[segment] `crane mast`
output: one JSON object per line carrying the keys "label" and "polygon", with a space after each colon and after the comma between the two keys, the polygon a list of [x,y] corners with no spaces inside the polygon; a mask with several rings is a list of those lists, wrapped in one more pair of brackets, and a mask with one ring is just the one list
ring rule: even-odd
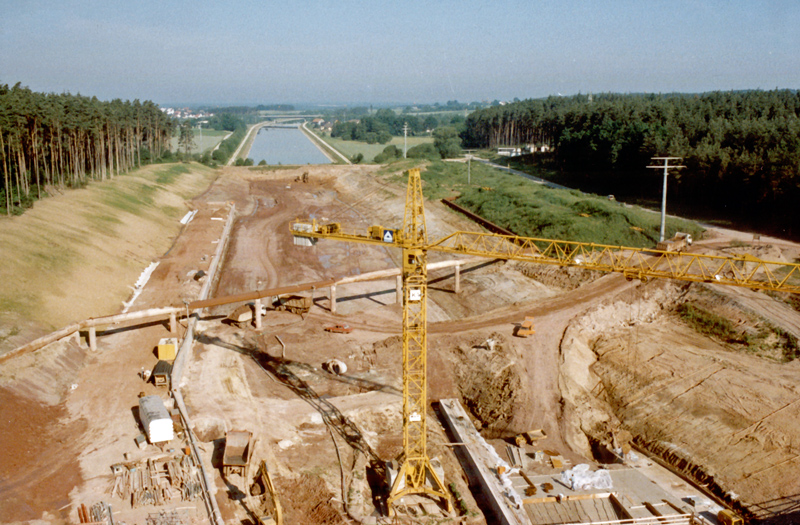
{"label": "crane mast", "polygon": [[432,467],[427,451],[427,276],[427,236],[420,174],[418,169],[412,169],[409,173],[404,220],[401,238],[402,256],[403,305],[403,454],[400,469],[392,485],[388,501],[388,506],[391,514],[394,502],[406,495],[423,494],[441,498],[450,510],[450,501],[443,483]]}
{"label": "crane mast", "polygon": [[311,244],[310,240],[329,239],[397,247],[402,250],[403,316],[403,452],[400,468],[392,484],[388,500],[389,515],[393,515],[395,502],[404,496],[419,494],[441,499],[449,511],[451,502],[442,480],[435,472],[427,453],[427,309],[427,252],[431,250],[455,254],[565,266],[574,266],[600,271],[621,273],[629,279],[665,278],[694,282],[705,282],[746,287],[753,289],[800,293],[800,264],[766,261],[750,256],[719,256],[683,253],[547,239],[541,239],[473,232],[456,232],[434,242],[428,242],[424,212],[424,204],[419,168],[408,170],[408,182],[403,229],[390,229],[379,226],[370,227],[368,235],[344,233],[338,223],[295,222],[292,226],[292,235]]}

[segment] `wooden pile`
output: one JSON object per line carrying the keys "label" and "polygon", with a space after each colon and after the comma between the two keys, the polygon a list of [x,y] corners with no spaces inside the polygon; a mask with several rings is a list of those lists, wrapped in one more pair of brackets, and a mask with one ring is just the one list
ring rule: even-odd
{"label": "wooden pile", "polygon": [[99,502],[94,504],[90,509],[85,504],[81,504],[78,508],[78,512],[79,522],[82,524],[104,524],[108,523],[111,515],[111,506],[104,502]]}
{"label": "wooden pile", "polygon": [[131,502],[131,508],[135,508],[148,505],[163,505],[178,497],[183,501],[191,501],[202,497],[202,487],[197,468],[191,456],[170,456],[156,459],[150,458],[136,463],[115,465],[111,468],[115,474],[115,479],[111,494]]}

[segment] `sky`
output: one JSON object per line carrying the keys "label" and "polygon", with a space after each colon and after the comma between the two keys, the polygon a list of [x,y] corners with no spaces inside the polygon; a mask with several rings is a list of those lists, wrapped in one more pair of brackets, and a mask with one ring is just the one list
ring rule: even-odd
{"label": "sky", "polygon": [[235,104],[304,104],[337,105],[492,101],[604,92],[692,93],[719,90],[800,88],[800,3],[796,0],[611,0],[509,1],[499,0],[421,1],[295,0],[126,0],[0,0],[0,84],[21,84],[35,91],[80,94],[110,100],[114,98],[150,100],[162,105]]}

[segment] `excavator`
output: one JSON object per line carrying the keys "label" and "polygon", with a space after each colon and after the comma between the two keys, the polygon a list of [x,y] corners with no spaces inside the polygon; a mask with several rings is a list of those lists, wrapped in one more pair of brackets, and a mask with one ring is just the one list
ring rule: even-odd
{"label": "excavator", "polygon": [[404,219],[401,228],[388,228],[377,225],[370,227],[366,233],[346,233],[339,223],[320,224],[315,221],[296,221],[290,226],[296,245],[310,246],[323,239],[362,243],[399,248],[402,252],[403,321],[403,449],[398,472],[392,481],[388,501],[388,514],[393,517],[397,500],[408,495],[426,495],[440,500],[449,513],[452,507],[449,493],[427,454],[427,364],[426,351],[427,329],[427,252],[433,251],[459,255],[468,255],[621,273],[629,280],[672,279],[683,281],[713,283],[780,292],[800,293],[800,264],[766,261],[750,256],[720,256],[688,253],[681,250],[658,250],[495,234],[491,233],[458,231],[437,240],[429,241],[425,219],[421,177],[419,168],[409,170]]}
{"label": "excavator", "polygon": [[266,462],[262,460],[250,487],[248,501],[250,510],[258,520],[259,525],[283,525],[283,509],[275,486],[267,466]]}

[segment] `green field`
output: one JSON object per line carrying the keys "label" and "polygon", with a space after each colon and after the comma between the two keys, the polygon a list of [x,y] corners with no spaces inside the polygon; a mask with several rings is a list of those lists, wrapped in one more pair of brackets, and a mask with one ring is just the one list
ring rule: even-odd
{"label": "green field", "polygon": [[[364,158],[363,163],[372,163],[375,156],[382,152],[387,145],[396,145],[402,152],[404,137],[393,137],[389,143],[385,144],[369,144],[362,142],[333,138],[326,136],[321,139],[335,148],[348,158],[352,158],[356,154],[361,153]],[[414,146],[425,143],[433,143],[433,138],[429,136],[423,137],[408,137],[407,144],[409,149]]]}
{"label": "green field", "polygon": [[[203,129],[202,132],[194,128],[194,146],[191,150],[191,153],[203,153],[214,148],[231,132],[224,130]],[[178,151],[178,136],[177,134],[171,138],[170,147],[172,151]]]}
{"label": "green field", "polygon": [[[470,172],[471,184],[467,184],[467,163],[437,161],[429,164],[422,172],[425,196],[430,199],[458,196],[457,203],[484,218],[521,236],[588,242],[635,247],[654,247],[659,238],[660,214],[609,200],[608,198],[573,190],[552,189],[519,176],[496,170],[479,162],[472,162]],[[687,232],[698,238],[704,229],[696,223],[682,219],[668,218],[666,226],[667,238],[678,231]]]}

